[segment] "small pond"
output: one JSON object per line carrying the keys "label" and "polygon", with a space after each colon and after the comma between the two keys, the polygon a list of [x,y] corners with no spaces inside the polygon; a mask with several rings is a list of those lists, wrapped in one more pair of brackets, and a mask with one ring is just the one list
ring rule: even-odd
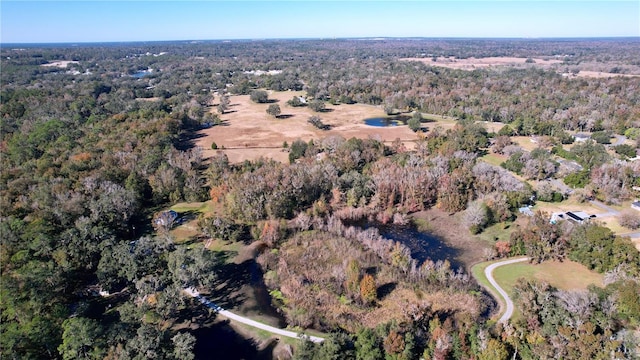
{"label": "small pond", "polygon": [[364,228],[377,228],[382,236],[388,239],[402,243],[409,248],[411,252],[411,256],[421,264],[428,259],[433,261],[444,260],[449,260],[452,269],[464,269],[464,264],[457,260],[461,250],[448,246],[444,240],[432,234],[419,231],[414,225],[401,225],[360,222],[349,225],[358,226]]}
{"label": "small pond", "polygon": [[[448,260],[452,269],[464,268],[463,264],[456,259],[460,251],[447,245],[443,240],[432,234],[418,231],[416,227],[411,225],[398,225],[390,224],[386,225],[375,222],[359,221],[346,224],[363,228],[376,228],[384,238],[400,242],[411,250],[411,256],[421,264],[429,258],[433,261]],[[262,350],[256,349],[254,341],[244,339],[225,323],[218,324],[193,331],[196,338],[195,353],[197,359],[206,359],[217,358],[220,354],[220,349],[224,349],[225,358],[234,359],[270,359],[274,343]],[[227,272],[231,283],[239,285],[246,284],[252,287],[255,300],[253,311],[271,319],[277,327],[287,326],[284,317],[273,307],[269,293],[263,281],[263,273],[259,265],[253,260],[248,260],[241,264],[230,264]],[[220,302],[222,307],[233,308],[232,304]]]}
{"label": "small pond", "polygon": [[141,70],[143,71],[138,71],[130,75],[135,78],[140,78],[151,75],[152,73],[152,71],[150,70]]}
{"label": "small pond", "polygon": [[457,269],[464,268],[464,265],[457,260],[460,250],[449,246],[440,238],[432,234],[418,231],[417,227],[410,225],[376,225],[383,237],[399,242],[407,246],[411,251],[412,257],[421,263],[428,259],[434,261],[443,260],[447,260],[451,263],[451,267]]}
{"label": "small pond", "polygon": [[369,126],[380,127],[393,127],[397,126],[406,125],[407,120],[411,117],[404,115],[394,115],[396,116],[381,117],[377,117],[364,119],[364,123]]}
{"label": "small pond", "polygon": [[[269,324],[280,328],[286,327],[285,317],[279,313],[272,304],[268,290],[263,280],[263,273],[261,267],[252,259],[239,264],[230,263],[220,268],[220,276],[233,288],[225,298],[217,300],[214,296],[208,297],[223,308],[239,311],[238,308],[243,308],[249,318],[259,314],[263,319],[270,319]],[[226,323],[222,322],[203,327],[193,332],[196,339],[194,351],[196,359],[271,359],[272,350],[276,343],[270,343],[266,348],[258,349],[253,339],[246,339]],[[247,286],[251,288],[245,294],[239,289]],[[245,304],[247,295],[251,297],[251,304]],[[236,298],[233,294],[241,293],[242,295]]]}

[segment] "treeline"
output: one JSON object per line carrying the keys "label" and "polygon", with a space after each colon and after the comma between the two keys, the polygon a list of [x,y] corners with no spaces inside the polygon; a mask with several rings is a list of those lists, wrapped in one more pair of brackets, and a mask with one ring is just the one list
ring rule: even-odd
{"label": "treeline", "polygon": [[[316,214],[326,214],[344,207],[368,207],[382,214],[386,213],[387,222],[397,213],[404,214],[437,206],[447,211],[457,212],[465,209],[468,203],[480,197],[487,198],[498,218],[509,218],[516,207],[528,202],[532,191],[524,184],[499,167],[476,161],[475,153],[479,146],[474,131],[476,124],[429,136],[418,144],[418,152],[399,152],[376,140],[346,139],[336,136],[298,146],[296,140],[290,149],[303,148],[290,166],[269,160],[261,160],[230,166],[224,154],[216,155],[208,172],[212,196],[224,204],[228,217],[240,221],[253,222],[266,219],[290,218],[297,213],[310,207]],[[317,161],[318,153],[323,155],[324,161]]]}
{"label": "treeline", "polygon": [[[408,111],[412,110],[484,121],[499,121],[512,124],[513,129],[520,135],[553,135],[565,130],[591,131],[608,130],[622,134],[628,128],[637,127],[639,77],[585,78],[567,79],[551,70],[536,69],[480,69],[472,71],[454,70],[397,60],[406,57],[437,55],[465,57],[500,56],[561,56],[568,65],[591,61],[639,65],[635,40],[553,41],[487,41],[443,40],[366,42],[345,40],[330,41],[289,41],[186,44],[150,44],[146,47],[141,46],[101,48],[83,47],[69,50],[67,54],[59,49],[2,50],[3,76],[8,86],[4,95],[11,104],[10,92],[16,85],[27,86],[32,75],[52,83],[64,79],[93,79],[99,82],[129,83],[128,88],[120,90],[120,97],[160,97],[169,99],[197,113],[210,102],[213,92],[228,91],[235,94],[248,94],[257,87],[275,90],[306,90],[310,98],[337,103],[360,103],[378,105]],[[66,69],[38,66],[43,63],[63,58],[80,62],[68,66],[79,74],[68,74]],[[147,68],[155,70],[140,79],[129,76]],[[276,70],[280,73],[256,75],[258,71]],[[20,67],[31,71],[13,71]]]}

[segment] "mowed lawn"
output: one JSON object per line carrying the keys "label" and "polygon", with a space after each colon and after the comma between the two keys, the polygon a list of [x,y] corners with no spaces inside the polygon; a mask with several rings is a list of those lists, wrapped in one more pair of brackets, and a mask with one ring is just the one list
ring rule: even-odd
{"label": "mowed lawn", "polygon": [[[527,262],[518,263],[502,266],[494,270],[493,275],[495,279],[498,283],[508,294],[513,295],[513,289],[518,279],[522,278],[547,282],[553,287],[564,290],[578,290],[585,289],[592,284],[603,288],[603,275],[590,270],[581,264],[568,260],[562,262],[556,261],[549,261],[539,264],[531,264]],[[484,274],[484,270],[491,264],[501,260],[493,261],[476,264],[472,269],[472,274],[480,284],[489,289],[500,303],[503,303],[502,298],[497,295],[497,291],[491,286]],[[514,318],[518,318],[521,314],[517,306],[514,312]]]}
{"label": "mowed lawn", "polygon": [[600,214],[606,211],[590,203],[586,202],[581,202],[574,196],[569,197],[569,198],[557,203],[551,202],[537,201],[536,204],[532,209],[534,212],[539,210],[548,213],[549,215],[555,212],[580,211],[583,211],[589,214]]}
{"label": "mowed lawn", "polygon": [[590,285],[603,286],[603,275],[590,270],[583,265],[572,261],[566,260],[562,262],[556,261],[549,261],[539,264],[530,264],[526,262],[502,266],[494,270],[494,278],[508,293],[512,294],[513,288],[519,278],[533,279],[543,281],[548,283],[555,288],[566,290],[574,290],[585,289]]}
{"label": "mowed lawn", "polygon": [[173,229],[170,232],[173,237],[178,244],[196,240],[201,233],[198,227],[198,216],[202,214],[209,215],[214,211],[214,206],[210,200],[205,202],[179,203],[174,205],[169,209],[176,211],[183,218],[183,222],[175,225]]}

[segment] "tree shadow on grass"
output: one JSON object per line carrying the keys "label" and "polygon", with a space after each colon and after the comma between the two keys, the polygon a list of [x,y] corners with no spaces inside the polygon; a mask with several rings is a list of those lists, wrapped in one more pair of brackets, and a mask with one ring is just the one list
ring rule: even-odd
{"label": "tree shadow on grass", "polygon": [[185,131],[179,138],[177,142],[173,145],[179,150],[184,151],[195,147],[195,142],[197,139],[205,137],[207,135],[197,132],[194,128],[194,130]]}
{"label": "tree shadow on grass", "polygon": [[191,221],[192,220],[196,218],[200,212],[196,210],[189,210],[181,212],[177,212],[178,216],[175,221],[175,225],[177,226],[185,222]]}

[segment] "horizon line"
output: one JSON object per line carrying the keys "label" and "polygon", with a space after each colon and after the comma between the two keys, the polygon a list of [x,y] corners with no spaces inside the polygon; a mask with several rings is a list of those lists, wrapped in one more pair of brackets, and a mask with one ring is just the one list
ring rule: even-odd
{"label": "horizon line", "polygon": [[95,41],[70,41],[48,42],[4,42],[0,41],[0,47],[7,45],[68,45],[81,44],[85,45],[92,44],[115,44],[138,43],[154,43],[187,42],[193,43],[204,42],[221,42],[244,41],[273,41],[282,40],[295,41],[324,40],[582,40],[597,39],[601,40],[634,39],[640,39],[639,35],[622,35],[620,36],[552,36],[532,37],[512,36],[497,37],[465,36],[438,36],[434,37],[422,36],[364,36],[342,37],[284,37],[262,38],[239,38],[211,39],[183,39],[161,40],[117,40]]}

